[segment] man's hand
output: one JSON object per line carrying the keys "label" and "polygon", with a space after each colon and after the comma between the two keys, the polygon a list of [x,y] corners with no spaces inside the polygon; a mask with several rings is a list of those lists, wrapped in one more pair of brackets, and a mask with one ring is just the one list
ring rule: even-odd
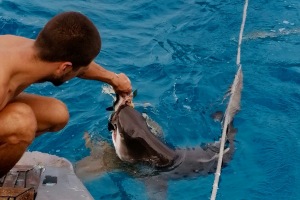
{"label": "man's hand", "polygon": [[132,91],[132,88],[130,80],[124,73],[119,73],[121,74],[115,74],[113,78],[112,79],[112,85],[116,93],[124,97],[125,96],[129,95]]}

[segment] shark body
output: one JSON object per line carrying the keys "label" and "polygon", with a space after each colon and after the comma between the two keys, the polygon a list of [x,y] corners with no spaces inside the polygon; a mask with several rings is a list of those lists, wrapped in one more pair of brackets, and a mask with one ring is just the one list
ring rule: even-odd
{"label": "shark body", "polygon": [[[148,199],[167,199],[168,181],[173,180],[193,178],[215,172],[219,156],[220,141],[213,142],[200,146],[185,148],[172,148],[165,144],[162,139],[153,133],[152,126],[149,127],[149,120],[131,106],[122,97],[118,97],[114,104],[109,110],[113,111],[108,124],[108,128],[112,133],[113,147],[110,143],[103,141],[94,143],[89,134],[85,133],[86,146],[91,150],[91,155],[83,159],[76,164],[75,169],[77,176],[84,180],[92,179],[104,173],[111,172],[117,170],[124,172],[145,184]],[[234,138],[237,132],[233,125],[232,121],[227,128],[227,140],[223,158],[223,165],[226,165],[232,158],[235,149],[234,144]],[[127,199],[126,188],[123,188],[122,184],[118,184],[119,190],[123,191],[122,196]],[[222,120],[222,112],[217,112],[212,116],[218,121]]]}
{"label": "shark body", "polygon": [[[145,119],[140,113],[131,106],[127,105],[123,98],[119,96],[114,104],[114,112],[111,117],[109,123],[109,128],[112,132],[112,139],[116,153],[122,161],[129,163],[146,165],[154,169],[157,173],[153,173],[158,175],[163,179],[176,179],[184,177],[192,177],[215,172],[219,155],[220,142],[209,143],[203,146],[182,149],[178,148],[174,149],[168,146],[150,131]],[[227,147],[224,151],[223,163],[226,164],[231,160],[234,150],[234,137],[237,131],[233,126],[233,122],[231,122],[227,131]]]}

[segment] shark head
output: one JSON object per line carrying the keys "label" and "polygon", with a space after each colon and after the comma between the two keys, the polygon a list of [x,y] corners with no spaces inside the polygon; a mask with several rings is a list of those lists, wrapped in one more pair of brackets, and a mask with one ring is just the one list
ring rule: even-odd
{"label": "shark head", "polygon": [[152,133],[147,125],[145,118],[138,111],[133,108],[132,103],[132,98],[124,97],[117,95],[116,101],[114,102],[113,109],[113,113],[109,121],[108,128],[112,133],[112,139],[114,147],[115,147],[116,153],[121,160],[132,163],[137,163],[141,162],[146,163],[158,168],[163,167],[171,166],[177,157],[176,152],[167,146],[161,141]]}

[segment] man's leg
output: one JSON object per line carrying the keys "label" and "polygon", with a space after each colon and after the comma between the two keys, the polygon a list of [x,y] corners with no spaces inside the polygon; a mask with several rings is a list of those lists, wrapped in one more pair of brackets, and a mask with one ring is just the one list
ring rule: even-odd
{"label": "man's leg", "polygon": [[1,111],[0,116],[0,178],[9,171],[21,157],[30,143],[31,143],[35,136],[35,133],[37,129],[37,125],[35,117],[33,112],[31,108],[27,105],[23,103],[16,103],[18,102],[9,104]]}
{"label": "man's leg", "polygon": [[21,93],[15,100],[15,101],[24,103],[30,106],[32,109],[36,117],[37,123],[37,131],[36,136],[38,136],[43,133],[46,132],[55,132],[60,130],[65,127],[69,119],[69,115],[68,110],[65,104],[62,102],[54,98],[36,95],[24,93]]}
{"label": "man's leg", "polygon": [[27,94],[20,94],[15,100],[7,105],[0,113],[0,178],[10,170],[18,161],[31,143],[35,137],[46,131],[58,131],[64,127],[68,121],[69,117],[66,106],[61,102],[53,98]]}

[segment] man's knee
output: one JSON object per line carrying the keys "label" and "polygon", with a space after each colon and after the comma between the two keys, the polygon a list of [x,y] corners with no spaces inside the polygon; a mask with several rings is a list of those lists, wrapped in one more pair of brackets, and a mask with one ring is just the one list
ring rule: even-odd
{"label": "man's knee", "polygon": [[69,120],[69,113],[67,108],[65,104],[59,100],[55,99],[53,99],[53,104],[52,104],[54,107],[52,118],[52,121],[53,125],[51,129],[51,131],[58,131],[65,127]]}
{"label": "man's knee", "polygon": [[29,144],[34,140],[36,131],[37,129],[37,123],[33,110],[27,105],[23,103],[11,103],[8,108],[10,112],[7,113],[6,123],[8,123],[6,127],[7,135],[7,142],[11,144],[17,144],[21,142],[28,144]]}

